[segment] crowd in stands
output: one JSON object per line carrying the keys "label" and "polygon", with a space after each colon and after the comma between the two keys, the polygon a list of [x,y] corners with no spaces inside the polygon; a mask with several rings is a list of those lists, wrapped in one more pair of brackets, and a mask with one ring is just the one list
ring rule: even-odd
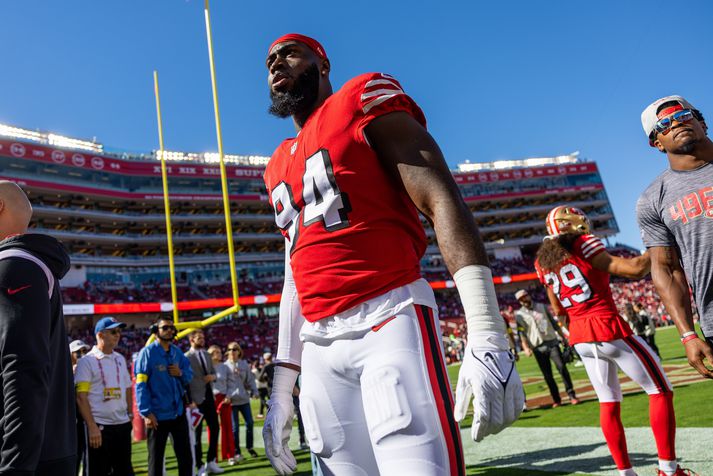
{"label": "crowd in stands", "polygon": [[[263,352],[274,352],[277,344],[277,316],[267,315],[264,307],[258,307],[249,314],[243,312],[233,320],[219,323],[206,329],[206,338],[217,345],[223,347],[230,342],[239,342],[244,350],[245,357],[250,363],[259,359]],[[615,282],[611,286],[614,298],[622,313],[626,304],[639,302],[652,317],[657,326],[672,324],[650,280],[644,279],[639,281]],[[441,319],[462,322],[464,316],[457,289],[446,289],[436,292],[439,315]],[[140,350],[149,336],[148,330],[129,326],[122,335],[122,341],[117,350],[130,361],[132,355]],[[455,328],[444,328],[444,339],[449,362],[460,361],[462,340],[465,336],[464,323]],[[498,297],[502,316],[512,325],[515,311],[519,306],[512,292],[500,293]],[[273,281],[260,286],[253,282],[245,282],[241,284],[241,293],[279,293],[281,289],[281,282]],[[547,303],[547,298],[543,287],[532,282],[527,288],[534,301]],[[83,331],[75,329],[71,331],[71,339],[81,339],[91,345],[94,339],[90,330]],[[216,292],[208,297],[224,297],[230,294],[230,286],[225,284],[215,288]],[[179,345],[188,345],[179,341]]]}
{"label": "crowd in stands", "polygon": [[[259,307],[249,316],[243,313],[234,320],[212,326],[206,330],[206,337],[221,347],[230,342],[240,342],[245,352],[245,358],[252,362],[258,359],[263,352],[276,350],[277,319],[274,312],[268,317],[263,308]],[[64,303],[98,303],[171,301],[169,279],[151,278],[139,284],[103,280],[91,283],[87,282],[83,287],[63,288]],[[653,319],[657,326],[672,324],[649,277],[638,281],[612,279],[611,287],[614,299],[623,315],[626,304],[639,303]],[[219,279],[217,274],[205,273],[187,277],[177,283],[178,300],[222,298],[230,296],[231,288],[229,282]],[[240,272],[238,285],[241,296],[280,294],[282,287],[282,271],[271,270],[257,273]],[[464,316],[457,290],[450,288],[436,291],[440,319],[461,322]],[[532,272],[534,266],[532,257],[491,260],[494,276],[513,275]],[[128,358],[142,347],[148,337],[147,330],[130,327],[124,332],[119,350]],[[459,327],[444,330],[444,340],[449,361],[458,361],[464,330]],[[430,282],[444,281],[452,279],[438,256],[432,256],[424,268],[423,276]],[[499,292],[498,297],[502,315],[512,326],[515,311],[519,305],[512,292]],[[525,286],[535,302],[548,303],[544,288],[537,282],[531,281]],[[638,251],[622,244],[609,249],[612,254],[625,257],[637,256]],[[72,338],[84,339],[89,344],[94,339],[90,332],[72,331]]]}

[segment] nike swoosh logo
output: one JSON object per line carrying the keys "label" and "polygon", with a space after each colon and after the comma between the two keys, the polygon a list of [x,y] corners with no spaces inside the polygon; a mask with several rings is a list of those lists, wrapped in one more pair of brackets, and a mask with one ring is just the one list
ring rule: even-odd
{"label": "nike swoosh logo", "polygon": [[497,361],[494,356],[489,352],[484,353],[484,359],[491,362],[490,363],[497,369],[497,373],[485,362],[476,356],[474,351],[472,349],[471,352],[472,356],[479,362],[495,377],[499,380],[504,390],[507,385],[515,367],[514,362],[514,358],[510,359],[511,366],[506,377],[502,370],[497,363]]}
{"label": "nike swoosh logo", "polygon": [[26,285],[21,287],[13,289],[9,288],[7,288],[7,294],[9,295],[13,295],[18,293],[26,289],[31,287],[31,285]]}

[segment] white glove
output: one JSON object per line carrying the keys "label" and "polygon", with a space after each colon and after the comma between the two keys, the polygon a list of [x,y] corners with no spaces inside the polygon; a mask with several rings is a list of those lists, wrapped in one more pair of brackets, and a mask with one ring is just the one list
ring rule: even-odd
{"label": "white glove", "polygon": [[465,354],[458,378],[454,414],[458,422],[465,418],[472,395],[474,413],[471,434],[474,441],[480,441],[486,436],[497,433],[513,423],[519,417],[524,405],[525,397],[521,380],[516,368],[514,356],[509,352],[504,336],[490,333],[480,333],[476,336],[471,336],[465,350]]}
{"label": "white glove", "polygon": [[268,408],[263,427],[263,438],[265,446],[266,455],[277,474],[281,476],[293,474],[297,468],[297,463],[288,445],[293,426],[294,408],[292,396],[292,390],[298,375],[298,371],[282,366],[276,366],[273,382],[273,389],[268,404]]}

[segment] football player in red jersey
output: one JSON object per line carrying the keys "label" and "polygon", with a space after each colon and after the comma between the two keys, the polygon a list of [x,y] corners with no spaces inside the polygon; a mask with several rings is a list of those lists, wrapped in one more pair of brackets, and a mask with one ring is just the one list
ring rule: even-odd
{"label": "football player in red jersey", "polygon": [[[473,219],[433,138],[427,133],[424,114],[392,76],[376,73],[357,75],[334,94],[329,79],[331,65],[322,46],[312,38],[289,33],[270,45],[266,62],[272,114],[292,118],[298,135],[279,144],[265,171],[265,181],[277,224],[286,239],[285,285],[282,294],[277,361],[269,409],[263,431],[267,455],[278,474],[292,474],[297,464],[287,445],[292,425],[292,389],[300,369],[302,373],[300,402],[308,443],[325,475],[417,474],[421,475],[466,474],[457,420],[463,419],[473,395],[475,415],[471,435],[477,441],[506,427],[518,417],[523,405],[523,391],[505,335],[484,247]],[[433,225],[442,253],[463,301],[469,336],[454,403],[445,365],[436,305],[432,289],[420,274],[420,262],[428,244],[419,216],[419,210]]]}
{"label": "football player in red jersey", "polygon": [[648,253],[629,259],[610,255],[600,240],[590,233],[590,221],[582,210],[567,206],[558,206],[550,211],[546,221],[548,236],[538,250],[535,265],[539,280],[547,286],[548,297],[557,315],[568,323],[569,340],[581,357],[600,403],[600,422],[606,441],[621,476],[636,476],[630,462],[620,412],[622,394],[617,372],[618,367],[649,394],[650,420],[658,451],[660,476],[684,476],[690,473],[678,466],[675,454],[675,419],[672,388],[656,355],[641,338],[633,335],[631,329],[619,315],[609,285],[610,274],[632,279],[641,279],[650,271],[650,259]]}

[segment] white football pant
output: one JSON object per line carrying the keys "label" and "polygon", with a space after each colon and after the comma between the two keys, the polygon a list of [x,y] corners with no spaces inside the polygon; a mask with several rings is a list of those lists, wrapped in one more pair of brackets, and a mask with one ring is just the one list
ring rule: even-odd
{"label": "white football pant", "polygon": [[440,328],[433,309],[420,305],[409,305],[392,318],[357,338],[333,340],[325,343],[305,342],[302,360],[302,385],[300,397],[300,408],[304,422],[307,441],[312,452],[317,454],[324,476],[368,476],[383,475],[436,476],[465,474],[462,445],[458,426],[453,415],[452,393],[446,370]]}

